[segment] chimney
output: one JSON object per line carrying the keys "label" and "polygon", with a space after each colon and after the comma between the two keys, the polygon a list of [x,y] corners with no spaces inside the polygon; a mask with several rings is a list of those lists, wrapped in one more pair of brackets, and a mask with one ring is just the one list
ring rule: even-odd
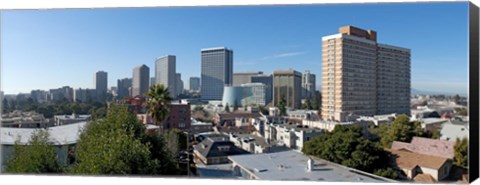
{"label": "chimney", "polygon": [[313,171],[314,163],[314,162],[310,157],[309,160],[307,162],[307,171],[309,172]]}

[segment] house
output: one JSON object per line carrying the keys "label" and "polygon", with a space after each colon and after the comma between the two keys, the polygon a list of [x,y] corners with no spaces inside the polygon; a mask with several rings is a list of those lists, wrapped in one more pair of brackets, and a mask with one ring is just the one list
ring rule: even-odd
{"label": "house", "polygon": [[237,121],[235,120],[240,119],[240,123],[239,124],[246,123],[250,122],[251,119],[258,118],[262,116],[258,111],[237,111],[233,112],[227,112],[217,113],[214,117],[214,124],[217,126],[236,126]]}
{"label": "house", "polygon": [[248,134],[230,134],[230,141],[232,141],[237,147],[241,148],[246,151],[257,154],[258,153],[267,153],[271,151],[271,149],[275,147],[275,144],[269,143],[265,138],[257,136],[258,135]]}
{"label": "house", "polygon": [[451,141],[437,140],[428,138],[418,137],[413,137],[411,142],[409,143],[402,142],[396,141],[393,142],[391,148],[393,150],[401,150],[401,149],[413,152],[415,153],[427,155],[441,157],[451,159],[453,159],[454,155],[454,145],[455,143]]}
{"label": "house", "polygon": [[215,138],[217,137],[206,137],[202,142],[198,144],[193,146],[195,158],[199,160],[202,163],[206,165],[215,164],[223,164],[229,162],[228,156],[235,155],[248,154],[248,152],[240,148],[236,147],[234,143],[225,139],[225,138],[221,137]]}
{"label": "house", "polygon": [[452,160],[448,158],[430,155],[423,154],[410,151],[402,148],[397,150],[398,149],[386,149],[384,150],[392,154],[392,162],[395,167],[401,170],[406,174],[406,178],[413,180],[417,182],[434,182],[442,180],[448,176],[452,167]]}
{"label": "house", "polygon": [[425,118],[418,120],[421,121],[421,125],[422,129],[432,132],[437,131],[435,130],[439,130],[443,127],[441,126],[448,121],[448,119],[438,118]]}
{"label": "house", "polygon": [[305,142],[311,139],[324,133],[325,132],[321,129],[309,127],[305,125],[289,124],[270,124],[266,129],[265,133],[265,137],[268,142],[272,142],[276,141],[285,146],[289,148],[300,150],[302,149],[304,142]]}
{"label": "house", "polygon": [[206,132],[208,132],[212,131],[213,124],[211,123],[209,123],[197,121],[195,119],[191,119],[190,132],[190,133],[195,134]]}

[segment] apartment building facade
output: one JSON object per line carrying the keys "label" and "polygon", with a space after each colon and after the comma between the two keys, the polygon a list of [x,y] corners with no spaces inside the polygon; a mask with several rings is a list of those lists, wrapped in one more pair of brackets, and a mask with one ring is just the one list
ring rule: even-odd
{"label": "apartment building facade", "polygon": [[344,121],[351,121],[360,116],[371,116],[379,114],[386,114],[393,113],[410,115],[410,49],[387,45],[377,43],[377,35],[375,31],[369,30],[365,30],[351,26],[340,27],[338,34],[326,36],[322,38],[322,118],[327,120]]}

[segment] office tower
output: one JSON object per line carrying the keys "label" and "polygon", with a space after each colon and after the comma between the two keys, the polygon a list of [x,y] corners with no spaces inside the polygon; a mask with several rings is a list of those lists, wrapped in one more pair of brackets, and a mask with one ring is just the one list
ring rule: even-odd
{"label": "office tower", "polygon": [[251,78],[253,76],[260,75],[264,73],[260,71],[257,72],[243,72],[233,73],[233,85],[239,85],[248,83],[252,83]]}
{"label": "office tower", "polygon": [[198,91],[200,87],[200,78],[198,77],[190,77],[189,82],[189,89],[192,91]]}
{"label": "office tower", "polygon": [[313,96],[314,98],[316,87],[315,89],[316,82],[315,78],[315,74],[311,73],[307,70],[302,76],[302,99],[313,99]]}
{"label": "office tower", "polygon": [[108,83],[107,72],[103,71],[99,71],[95,73],[94,81],[94,85],[97,95],[98,101],[105,101],[108,88]]}
{"label": "office tower", "polygon": [[138,96],[145,96],[148,91],[149,85],[150,74],[149,69],[150,68],[143,64],[142,65],[135,67],[133,71],[132,86],[132,95],[133,97]]}
{"label": "office tower", "polygon": [[184,84],[182,78],[181,80],[181,75],[180,73],[176,73],[176,90],[175,92],[177,93],[176,96],[181,95],[179,94],[183,93],[184,88]]}
{"label": "office tower", "polygon": [[272,101],[273,91],[273,80],[272,75],[258,74],[260,75],[252,76],[251,79],[252,83],[261,83],[265,84],[267,89],[266,90],[266,104],[268,104]]}
{"label": "office tower", "polygon": [[41,103],[46,103],[48,99],[48,92],[43,90],[32,90],[30,94],[31,94],[31,96],[36,102]]}
{"label": "office tower", "polygon": [[267,89],[265,84],[261,83],[246,83],[248,84],[243,84],[239,86],[224,86],[224,92],[222,100],[222,104],[224,107],[228,105],[228,106],[232,107],[236,106],[241,107],[250,106],[254,106],[258,105],[265,106],[266,104],[266,99]]}
{"label": "office tower", "polygon": [[201,98],[208,100],[221,100],[223,95],[224,85],[232,85],[233,63],[233,50],[229,49],[225,47],[220,47],[218,48],[210,48],[201,50]]}
{"label": "office tower", "polygon": [[78,88],[80,89],[75,89],[74,92],[73,96],[74,102],[79,103],[85,103],[89,102],[90,103],[95,101],[97,93],[96,89],[86,89]]}
{"label": "office tower", "polygon": [[378,114],[383,114],[394,113],[410,115],[410,49],[382,44],[377,43],[377,32],[370,30],[365,30],[351,26],[340,27],[338,34],[322,37],[322,119],[341,121],[350,121],[359,116],[370,116]]}
{"label": "office tower", "polygon": [[302,74],[299,72],[291,69],[289,70],[278,70],[273,72],[273,105],[278,107],[278,104],[283,98],[285,102],[286,107],[293,108],[295,109],[300,108],[301,100],[301,90]]}
{"label": "office tower", "polygon": [[121,79],[117,80],[117,99],[123,99],[125,97],[130,96],[130,94],[129,90],[132,86],[132,79],[130,78],[123,78],[125,79]]}
{"label": "office tower", "polygon": [[167,88],[169,89],[170,95],[172,97],[176,97],[178,94],[176,90],[177,86],[176,85],[176,56],[172,55],[169,55],[157,58],[155,65],[155,73],[156,83],[158,84],[162,84]]}
{"label": "office tower", "polygon": [[156,82],[155,77],[151,77],[150,80],[150,86],[152,86],[156,84]]}

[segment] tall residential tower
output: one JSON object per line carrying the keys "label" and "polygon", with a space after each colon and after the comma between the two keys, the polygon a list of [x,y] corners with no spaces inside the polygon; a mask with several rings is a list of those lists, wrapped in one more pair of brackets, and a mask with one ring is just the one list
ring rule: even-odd
{"label": "tall residential tower", "polygon": [[410,115],[410,49],[382,44],[377,43],[377,35],[375,31],[369,30],[365,30],[351,26],[340,27],[338,34],[322,37],[322,119],[341,121],[350,121],[359,116],[370,116],[378,114],[398,113]]}

